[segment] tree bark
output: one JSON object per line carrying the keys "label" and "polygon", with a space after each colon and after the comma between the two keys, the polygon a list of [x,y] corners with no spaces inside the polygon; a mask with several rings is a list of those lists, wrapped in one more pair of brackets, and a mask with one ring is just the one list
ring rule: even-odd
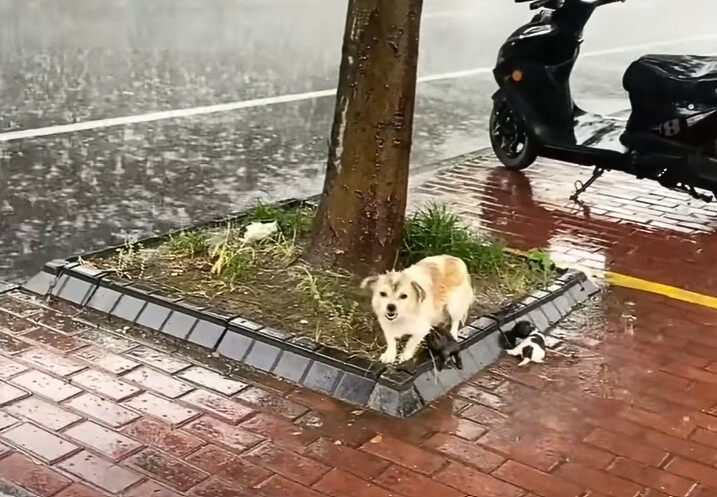
{"label": "tree bark", "polygon": [[395,265],[401,245],[407,197],[409,164],[412,138],[420,21],[423,0],[349,0],[327,169],[322,196],[313,228],[312,240],[306,255],[310,262],[323,267],[343,268],[360,275],[387,270]]}

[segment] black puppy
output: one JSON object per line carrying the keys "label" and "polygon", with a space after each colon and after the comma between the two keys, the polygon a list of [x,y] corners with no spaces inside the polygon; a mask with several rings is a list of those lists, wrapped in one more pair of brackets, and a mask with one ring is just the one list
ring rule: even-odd
{"label": "black puppy", "polygon": [[454,367],[461,370],[463,369],[462,360],[460,356],[460,347],[457,341],[448,333],[444,333],[433,329],[426,338],[426,343],[433,356],[436,357],[436,365],[438,370],[441,371],[448,366],[448,368]]}
{"label": "black puppy", "polygon": [[502,347],[505,349],[512,349],[516,347],[518,338],[522,340],[528,338],[535,329],[535,326],[530,321],[524,320],[516,323],[510,331],[505,332],[501,332],[502,338]]}

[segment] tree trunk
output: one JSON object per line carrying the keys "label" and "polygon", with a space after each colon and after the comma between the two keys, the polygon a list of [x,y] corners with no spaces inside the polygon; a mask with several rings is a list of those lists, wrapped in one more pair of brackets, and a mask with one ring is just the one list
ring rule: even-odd
{"label": "tree trunk", "polygon": [[325,182],[307,258],[310,262],[323,267],[344,268],[360,275],[387,270],[394,266],[401,245],[408,189],[408,177],[413,125],[420,19],[423,0],[349,0],[336,103]]}

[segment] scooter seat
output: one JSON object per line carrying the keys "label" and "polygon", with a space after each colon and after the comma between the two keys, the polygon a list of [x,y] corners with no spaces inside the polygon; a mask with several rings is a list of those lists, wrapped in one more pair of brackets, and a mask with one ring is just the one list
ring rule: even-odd
{"label": "scooter seat", "polygon": [[647,103],[652,101],[656,103],[675,102],[702,102],[717,101],[717,57],[690,55],[646,55],[631,64],[627,69],[623,78],[623,87],[631,97]]}

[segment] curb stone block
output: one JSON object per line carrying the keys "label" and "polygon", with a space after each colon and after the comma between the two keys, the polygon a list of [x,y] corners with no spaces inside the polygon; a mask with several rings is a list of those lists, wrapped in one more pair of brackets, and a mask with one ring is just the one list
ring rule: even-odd
{"label": "curb stone block", "polygon": [[566,316],[571,312],[572,306],[568,297],[564,294],[557,296],[553,302],[555,306],[560,313],[562,317]]}
{"label": "curb stone block", "polygon": [[244,335],[228,330],[217,347],[217,352],[221,355],[225,357],[239,361],[243,360],[252,345],[253,341],[252,339]]}
{"label": "curb stone block", "polygon": [[124,293],[110,312],[114,316],[125,320],[134,323],[146,304],[146,302],[136,297],[125,294]]}
{"label": "curb stone block", "polygon": [[552,302],[546,302],[541,308],[544,314],[548,320],[551,325],[555,324],[562,318],[561,314]]}
{"label": "curb stone block", "polygon": [[550,321],[540,308],[530,311],[530,313],[524,318],[531,321],[537,330],[546,331],[550,325]]}
{"label": "curb stone block", "polygon": [[441,384],[439,379],[431,369],[421,374],[414,382],[415,386],[424,402],[429,403],[443,395],[447,389],[443,384]]}
{"label": "curb stone block", "polygon": [[199,345],[212,350],[217,346],[226,327],[204,320],[199,320],[192,331],[187,340],[192,343]]}
{"label": "curb stone block", "polygon": [[339,381],[334,394],[338,398],[353,404],[360,405],[365,405],[367,403],[375,382],[370,379],[362,377],[350,372],[345,372]]}
{"label": "curb stone block", "polygon": [[161,330],[167,319],[172,311],[166,307],[150,302],[145,306],[140,314],[136,319],[136,323],[140,325],[157,331]]}
{"label": "curb stone block", "polygon": [[73,303],[80,305],[84,304],[91,291],[96,287],[97,282],[93,283],[77,278],[71,275],[67,275],[67,279],[62,283],[65,276],[64,274],[59,281],[62,285],[57,293],[53,292],[55,296]]}
{"label": "curb stone block", "polygon": [[315,360],[302,382],[303,385],[318,391],[329,395],[333,394],[334,391],[341,375],[341,370],[333,366],[316,361]]}
{"label": "curb stone block", "polygon": [[0,294],[4,293],[9,292],[18,288],[18,285],[15,285],[11,283],[0,281]]}
{"label": "curb stone block", "polygon": [[181,339],[186,339],[196,324],[198,320],[197,318],[181,312],[174,311],[165,322],[160,331],[171,336]]}
{"label": "curb stone block", "polygon": [[[47,296],[55,281],[56,277],[50,273],[45,271],[41,271],[35,275],[22,285],[22,288],[30,292],[43,296]],[[13,288],[9,285],[6,289],[2,290],[2,285],[0,285],[0,292],[8,291]]]}
{"label": "curb stone block", "polygon": [[279,358],[277,363],[274,367],[272,373],[279,377],[286,379],[295,383],[300,383],[302,378],[304,377],[312,361],[307,357],[288,351],[284,351]]}
{"label": "curb stone block", "polygon": [[256,331],[262,328],[262,325],[246,319],[240,318],[235,318],[230,321],[228,326],[246,330]]}
{"label": "curb stone block", "polygon": [[123,295],[119,292],[103,286],[99,286],[95,291],[86,304],[86,306],[101,312],[109,314],[119,301],[122,296]]}
{"label": "curb stone block", "polygon": [[279,348],[273,345],[256,340],[251,348],[248,354],[243,361],[245,364],[265,372],[271,372],[274,365],[281,352]]}
{"label": "curb stone block", "polygon": [[[246,319],[193,298],[183,298],[144,282],[127,282],[119,279],[113,274],[69,260],[51,261],[22,287],[26,291],[41,295],[51,294],[62,300],[89,307],[98,311],[187,341],[232,360],[361,407],[373,409],[395,417],[409,417],[497,360],[502,353],[499,330],[508,331],[516,321],[528,319],[543,333],[591,296],[600,291],[599,287],[582,273],[575,271],[559,271],[558,276],[546,290],[537,290],[492,315],[480,317],[459,330],[459,344],[462,350],[463,370],[449,369],[437,372],[429,354],[423,351],[413,360],[396,368],[345,353],[322,345],[310,339]],[[0,292],[15,288],[0,282]],[[115,249],[111,248],[91,255],[97,256]],[[218,222],[226,222],[235,218],[223,218]],[[161,237],[149,239],[159,241]]]}

